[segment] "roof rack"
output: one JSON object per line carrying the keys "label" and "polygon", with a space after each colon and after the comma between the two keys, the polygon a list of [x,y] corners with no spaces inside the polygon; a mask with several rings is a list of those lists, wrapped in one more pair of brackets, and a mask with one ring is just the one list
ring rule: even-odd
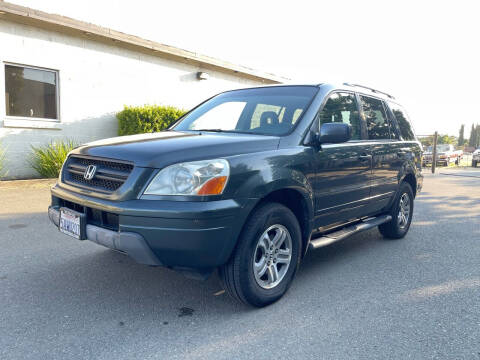
{"label": "roof rack", "polygon": [[385,92],[374,89],[370,87],[365,86],[357,84],[344,83],[344,85],[349,86],[355,87],[359,87],[370,90],[371,91],[375,93],[383,94],[392,99],[396,99],[393,96]]}

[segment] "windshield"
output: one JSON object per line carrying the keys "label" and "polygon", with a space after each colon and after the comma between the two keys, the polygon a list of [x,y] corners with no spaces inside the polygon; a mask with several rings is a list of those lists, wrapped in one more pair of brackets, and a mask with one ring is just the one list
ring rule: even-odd
{"label": "windshield", "polygon": [[306,110],[319,88],[312,86],[288,86],[286,87],[275,87],[259,88],[231,91],[218,95],[202,104],[185,116],[173,129],[181,131],[196,130],[246,133],[270,135],[283,135],[289,133]]}
{"label": "windshield", "polygon": [[437,151],[442,152],[446,152],[450,150],[450,145],[446,144],[439,144],[441,145],[437,145]]}
{"label": "windshield", "polygon": [[[438,145],[437,146],[437,152],[446,152],[450,150],[450,145],[448,144],[440,144]],[[433,147],[432,146],[428,146],[427,148],[427,152],[431,152],[433,151]]]}

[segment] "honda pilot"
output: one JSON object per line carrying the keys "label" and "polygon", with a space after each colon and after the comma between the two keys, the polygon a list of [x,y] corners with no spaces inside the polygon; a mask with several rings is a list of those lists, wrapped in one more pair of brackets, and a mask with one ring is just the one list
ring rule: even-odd
{"label": "honda pilot", "polygon": [[164,132],[119,137],[88,143],[73,150],[67,157],[57,183],[52,189],[52,203],[48,210],[49,218],[61,232],[79,240],[87,240],[124,253],[140,264],[169,267],[194,277],[207,278],[216,268],[227,292],[240,301],[258,307],[273,303],[283,296],[289,287],[307,251],[321,248],[375,226],[386,239],[401,239],[407,234],[412,220],[415,198],[422,186],[421,147],[415,136],[406,111],[391,95],[364,86],[348,84],[338,85],[324,83],[313,85],[282,85],[227,91],[213,97],[191,110]]}

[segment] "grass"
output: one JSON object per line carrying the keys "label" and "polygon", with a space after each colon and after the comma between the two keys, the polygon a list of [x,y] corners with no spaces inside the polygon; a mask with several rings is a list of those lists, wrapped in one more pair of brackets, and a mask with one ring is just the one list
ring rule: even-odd
{"label": "grass", "polygon": [[32,146],[32,153],[28,161],[33,169],[42,177],[47,178],[51,178],[58,177],[62,166],[69,152],[77,146],[76,142],[72,140],[66,140],[64,141],[52,142],[46,145],[38,147]]}

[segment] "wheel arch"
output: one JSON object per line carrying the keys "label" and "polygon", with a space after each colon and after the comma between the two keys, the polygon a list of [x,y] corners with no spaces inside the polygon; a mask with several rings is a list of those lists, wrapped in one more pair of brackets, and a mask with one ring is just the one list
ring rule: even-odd
{"label": "wheel arch", "polygon": [[313,202],[311,196],[306,192],[294,187],[285,187],[273,190],[258,200],[258,201],[251,211],[248,218],[249,218],[257,208],[268,202],[274,202],[282,204],[291,210],[298,220],[302,234],[302,258],[306,251],[311,233],[313,224]]}
{"label": "wheel arch", "polygon": [[417,192],[417,180],[414,174],[410,172],[403,177],[401,182],[399,183],[405,182],[409,183],[412,189],[414,197],[415,199]]}

